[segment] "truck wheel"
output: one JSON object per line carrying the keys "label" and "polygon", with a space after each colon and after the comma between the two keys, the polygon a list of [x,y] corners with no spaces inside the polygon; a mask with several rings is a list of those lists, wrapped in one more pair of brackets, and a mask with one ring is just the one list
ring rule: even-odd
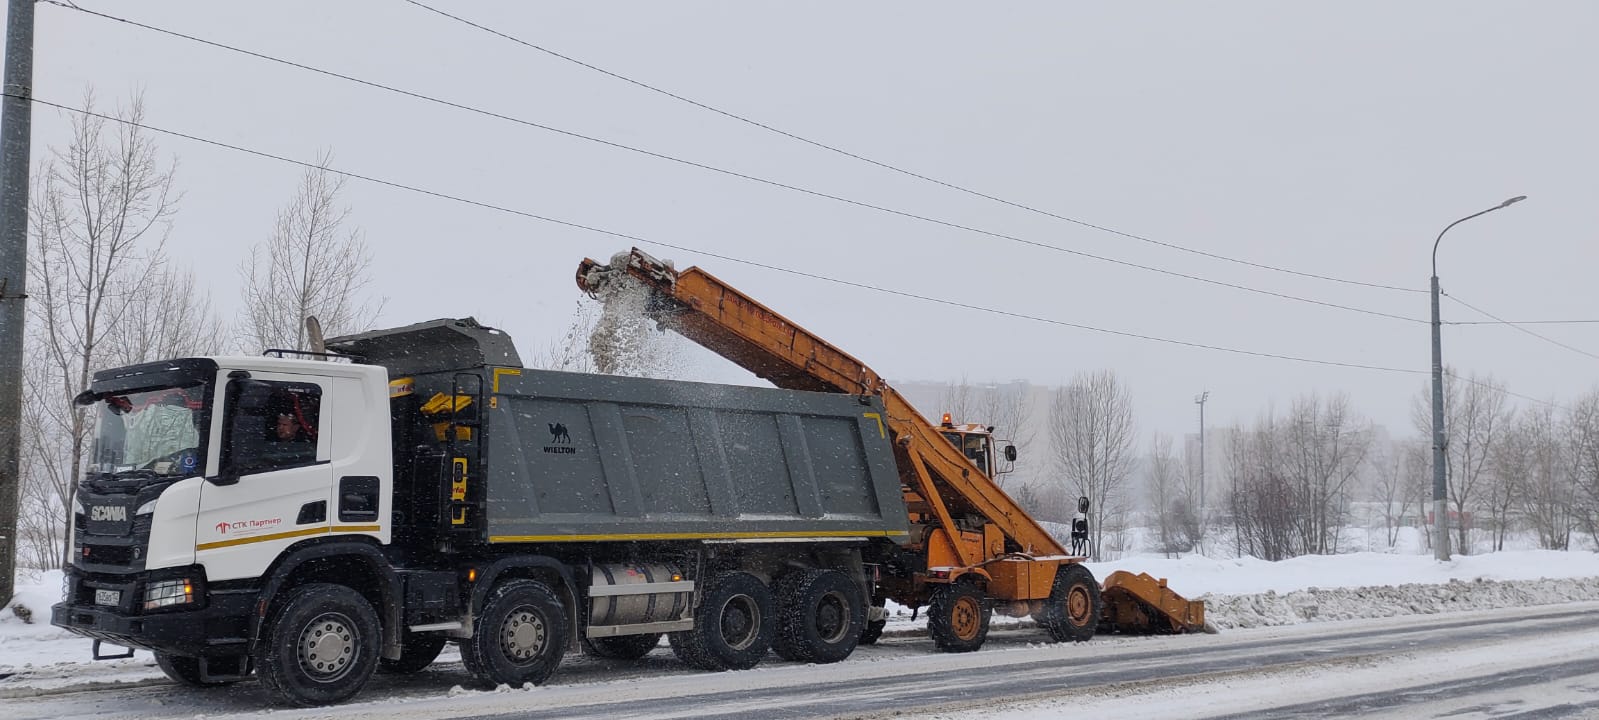
{"label": "truck wheel", "polygon": [[658,632],[654,634],[620,636],[597,638],[584,638],[581,642],[586,653],[596,657],[624,660],[638,660],[658,647],[661,636]]}
{"label": "truck wheel", "polygon": [[[865,625],[858,644],[863,645],[871,645],[876,643],[880,638],[882,633],[886,627],[887,620],[886,616],[880,620],[868,620]],[[873,600],[873,607],[885,607],[886,603],[886,598],[880,597]]]}
{"label": "truck wheel", "polygon": [[462,643],[462,655],[468,668],[481,683],[492,687],[503,684],[518,688],[528,683],[541,684],[553,674],[559,665],[566,648],[568,633],[565,610],[555,593],[544,583],[532,580],[511,580],[494,589],[484,606],[472,638]]}
{"label": "truck wheel", "polygon": [[778,599],[777,629],[774,645],[776,653],[786,660],[823,664],[843,660],[852,653],[862,634],[865,623],[865,610],[859,587],[843,573],[833,570],[806,569],[791,572],[781,578],[774,589]]}
{"label": "truck wheel", "polygon": [[412,674],[420,671],[432,664],[447,643],[447,638],[442,636],[416,635],[407,632],[402,643],[401,657],[397,659],[380,658],[378,671],[387,674]]}
{"label": "truck wheel", "polygon": [[691,666],[708,671],[741,670],[755,667],[771,648],[776,627],[775,609],[771,591],[757,578],[745,572],[731,572],[716,577],[709,581],[693,616],[695,626],[692,630],[670,633],[669,640],[677,657]]}
{"label": "truck wheel", "polygon": [[991,609],[985,601],[983,594],[973,582],[962,580],[941,587],[934,591],[929,602],[928,617],[928,631],[938,649],[945,652],[970,652],[979,649],[985,641],[989,629]]}
{"label": "truck wheel", "polygon": [[287,593],[264,631],[257,661],[261,682],[285,703],[303,706],[324,705],[340,702],[356,694],[366,683],[376,668],[380,650],[380,626],[376,613],[364,597],[351,588],[331,583],[312,583],[295,588]]}
{"label": "truck wheel", "polygon": [[1094,636],[1100,621],[1102,610],[1099,585],[1088,569],[1079,564],[1075,563],[1058,568],[1049,598],[1044,607],[1035,617],[1055,642],[1080,642],[1089,640]]}
{"label": "truck wheel", "polygon": [[203,680],[200,670],[200,662],[198,658],[175,656],[161,652],[156,652],[155,657],[158,665],[168,678],[181,685],[196,688],[218,687],[233,684],[234,680],[210,681]]}

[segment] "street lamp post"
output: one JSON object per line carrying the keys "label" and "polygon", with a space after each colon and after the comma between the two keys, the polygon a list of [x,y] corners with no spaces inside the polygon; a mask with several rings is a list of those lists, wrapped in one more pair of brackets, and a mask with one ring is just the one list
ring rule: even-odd
{"label": "street lamp post", "polygon": [[1435,242],[1432,254],[1431,299],[1432,389],[1433,469],[1433,509],[1435,538],[1434,542],[1435,558],[1439,561],[1448,561],[1450,557],[1446,497],[1447,493],[1446,456],[1443,398],[1443,369],[1441,352],[1440,288],[1437,270],[1437,250],[1445,233],[1460,223],[1509,206],[1526,198],[1526,196],[1515,196],[1498,205],[1454,221],[1443,229]]}

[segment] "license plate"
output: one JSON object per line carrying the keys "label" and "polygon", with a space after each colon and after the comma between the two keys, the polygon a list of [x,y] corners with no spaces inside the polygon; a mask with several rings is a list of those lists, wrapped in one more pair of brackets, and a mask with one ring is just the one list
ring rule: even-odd
{"label": "license plate", "polygon": [[121,591],[117,590],[111,590],[97,589],[95,592],[95,604],[100,605],[115,606],[120,604],[120,599]]}

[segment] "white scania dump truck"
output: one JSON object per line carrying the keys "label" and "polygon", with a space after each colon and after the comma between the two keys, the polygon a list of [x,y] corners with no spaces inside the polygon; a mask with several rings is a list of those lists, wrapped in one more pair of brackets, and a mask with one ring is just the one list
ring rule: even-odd
{"label": "white scania dump truck", "polygon": [[152,650],[171,678],[195,686],[231,683],[254,673],[282,700],[294,704],[334,703],[357,693],[375,670],[415,671],[431,663],[446,642],[458,642],[467,669],[484,684],[542,682],[572,648],[612,657],[640,657],[667,634],[678,657],[709,671],[752,667],[771,650],[792,659],[829,663],[851,654],[871,618],[875,568],[906,539],[908,522],[879,400],[855,396],[539,371],[522,368],[508,336],[467,319],[436,321],[328,341],[337,358],[231,357],[181,359],[99,372],[78,402],[98,408],[98,433],[80,489],[64,601],[53,608],[53,623],[108,645]]}

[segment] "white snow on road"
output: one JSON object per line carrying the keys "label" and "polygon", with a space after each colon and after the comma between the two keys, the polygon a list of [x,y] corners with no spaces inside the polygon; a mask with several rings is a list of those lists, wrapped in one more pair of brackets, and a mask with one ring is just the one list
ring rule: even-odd
{"label": "white snow on road", "polygon": [[[1195,556],[1178,559],[1143,557],[1090,565],[1097,577],[1119,569],[1166,577],[1174,591],[1207,600],[1210,619],[1222,629],[1285,625],[1324,620],[1379,617],[1556,603],[1599,599],[1599,555],[1586,552],[1518,551],[1466,557],[1442,565],[1425,556],[1365,553],[1304,557],[1276,563],[1247,558],[1218,560]],[[71,686],[155,682],[162,678],[150,654],[141,651],[131,660],[91,662],[89,640],[49,626],[49,606],[59,598],[62,585],[59,571],[19,575],[19,594],[0,611],[0,699]],[[892,617],[891,630],[915,631],[921,621],[912,622],[904,609]],[[32,611],[32,624],[25,624],[10,608],[18,603]]]}

